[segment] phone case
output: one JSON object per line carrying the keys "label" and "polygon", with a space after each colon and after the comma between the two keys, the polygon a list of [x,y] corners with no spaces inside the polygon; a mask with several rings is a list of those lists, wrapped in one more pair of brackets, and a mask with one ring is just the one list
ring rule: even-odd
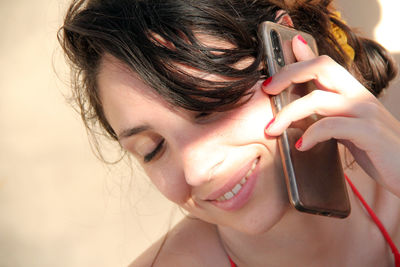
{"label": "phone case", "polygon": [[[290,201],[297,210],[314,214],[344,218],[350,214],[350,204],[336,140],[332,139],[318,144],[310,150],[303,152],[298,151],[294,146],[297,141],[308,127],[321,118],[315,114],[291,124],[287,130],[278,138],[278,143],[288,191]],[[259,30],[263,41],[265,56],[265,64],[271,77],[286,65],[296,62],[292,47],[292,40],[298,33],[305,39],[316,54],[318,54],[316,42],[311,35],[273,22],[262,22]],[[313,82],[299,84],[293,84],[276,96],[272,96],[272,105],[274,114],[278,113],[284,106],[314,90],[315,86]],[[280,52],[277,46],[281,45]]]}

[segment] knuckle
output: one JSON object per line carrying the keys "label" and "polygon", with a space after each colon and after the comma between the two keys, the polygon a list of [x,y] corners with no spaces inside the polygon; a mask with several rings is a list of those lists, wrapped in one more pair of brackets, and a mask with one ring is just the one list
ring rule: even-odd
{"label": "knuckle", "polygon": [[368,121],[362,121],[361,123],[361,127],[367,130],[369,135],[369,136],[374,137],[372,136],[377,136],[381,137],[385,135],[385,131],[384,128],[380,122],[372,123]]}
{"label": "knuckle", "polygon": [[336,62],[330,57],[326,55],[320,55],[316,60],[316,64],[319,65],[321,71],[329,73],[333,68],[337,66]]}
{"label": "knuckle", "polygon": [[363,102],[359,104],[359,108],[362,114],[366,115],[370,118],[374,118],[378,117],[381,112],[381,107],[377,103],[371,102]]}
{"label": "knuckle", "polygon": [[326,131],[330,132],[331,131],[337,128],[337,121],[331,118],[327,117],[325,118],[323,118],[318,121],[318,126]]}
{"label": "knuckle", "polygon": [[330,57],[326,55],[322,55],[318,57],[317,56],[316,61],[317,63],[325,65],[333,65],[331,64],[335,63],[333,59]]}
{"label": "knuckle", "polygon": [[379,103],[371,102],[364,102],[363,104],[362,102],[361,112],[364,116],[365,119],[363,121],[365,129],[368,129],[369,133],[376,136],[381,136],[385,134],[385,130],[386,128],[384,120],[382,116],[382,108],[380,104]]}

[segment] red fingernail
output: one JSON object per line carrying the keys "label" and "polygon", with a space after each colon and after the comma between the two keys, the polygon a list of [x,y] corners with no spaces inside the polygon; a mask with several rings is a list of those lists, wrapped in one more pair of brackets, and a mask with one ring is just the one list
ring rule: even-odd
{"label": "red fingernail", "polygon": [[266,131],[275,120],[275,116],[274,118],[272,118],[265,128]]}
{"label": "red fingernail", "polygon": [[295,145],[296,148],[299,149],[300,149],[300,148],[302,145],[303,138],[301,136],[300,140],[299,138]]}
{"label": "red fingernail", "polygon": [[306,40],[300,35],[299,34],[297,38],[302,42],[307,45],[308,44]]}
{"label": "red fingernail", "polygon": [[272,76],[268,78],[263,82],[262,86],[264,87],[268,86],[268,85],[272,80]]}

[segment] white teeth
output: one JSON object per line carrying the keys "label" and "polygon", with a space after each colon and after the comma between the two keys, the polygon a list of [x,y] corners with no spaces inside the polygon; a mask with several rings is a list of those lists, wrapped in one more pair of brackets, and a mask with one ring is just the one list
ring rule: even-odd
{"label": "white teeth", "polygon": [[240,184],[237,184],[232,190],[233,193],[236,194],[237,194],[242,187]]}
{"label": "white teeth", "polygon": [[252,173],[257,164],[259,160],[260,159],[258,159],[254,161],[251,168],[248,172],[245,177],[243,177],[239,183],[235,185],[233,189],[230,191],[229,191],[222,196],[216,199],[218,201],[225,201],[230,199],[238,193],[241,189],[243,184],[245,184],[249,175]]}
{"label": "white teeth", "polygon": [[253,171],[257,164],[259,160],[260,159],[255,159],[257,160],[253,162],[251,169],[251,171]]}
{"label": "white teeth", "polygon": [[216,199],[218,201],[222,201],[226,200],[224,196],[222,196]]}
{"label": "white teeth", "polygon": [[224,194],[225,199],[228,200],[234,196],[234,193],[230,191],[228,191],[228,192]]}
{"label": "white teeth", "polygon": [[252,172],[254,168],[254,163],[251,168],[248,172],[245,177],[247,178]]}

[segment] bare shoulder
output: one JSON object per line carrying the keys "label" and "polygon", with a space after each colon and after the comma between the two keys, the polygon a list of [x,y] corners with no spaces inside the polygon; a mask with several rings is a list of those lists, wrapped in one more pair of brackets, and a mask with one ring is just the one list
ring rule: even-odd
{"label": "bare shoulder", "polygon": [[171,229],[167,235],[155,243],[134,261],[129,267],[170,266],[229,266],[229,262],[225,252],[220,242],[216,228],[214,225],[195,219],[191,219],[185,218],[172,229]]}

